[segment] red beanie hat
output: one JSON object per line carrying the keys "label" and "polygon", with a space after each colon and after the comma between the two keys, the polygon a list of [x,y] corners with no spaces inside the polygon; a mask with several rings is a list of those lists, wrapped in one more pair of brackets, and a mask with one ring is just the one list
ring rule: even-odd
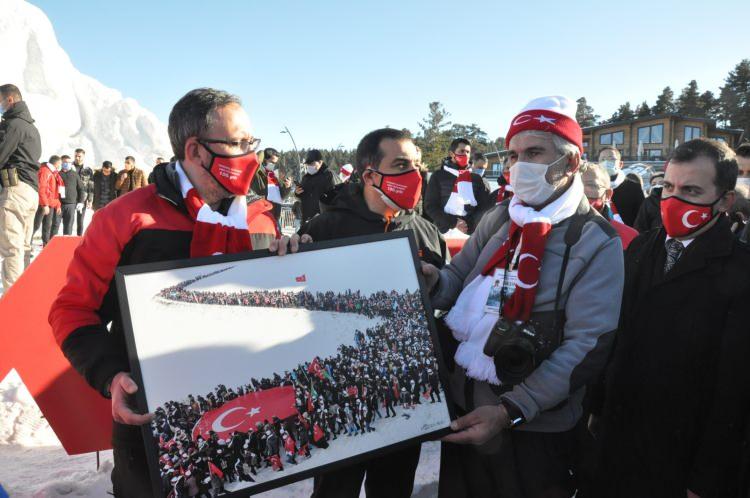
{"label": "red beanie hat", "polygon": [[569,98],[561,96],[550,96],[535,99],[530,102],[513,119],[509,130],[505,138],[507,148],[512,137],[523,131],[536,130],[555,134],[577,146],[583,155],[582,136],[582,130],[575,117],[577,106],[576,102]]}

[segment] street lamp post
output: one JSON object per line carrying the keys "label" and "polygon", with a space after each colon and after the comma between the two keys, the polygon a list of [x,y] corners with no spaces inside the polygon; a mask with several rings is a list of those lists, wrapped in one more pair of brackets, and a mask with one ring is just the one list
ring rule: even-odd
{"label": "street lamp post", "polygon": [[288,127],[284,126],[284,128],[280,133],[288,134],[292,142],[298,162],[298,167],[297,182],[301,181],[302,173],[302,165],[300,156],[297,148],[296,143]]}

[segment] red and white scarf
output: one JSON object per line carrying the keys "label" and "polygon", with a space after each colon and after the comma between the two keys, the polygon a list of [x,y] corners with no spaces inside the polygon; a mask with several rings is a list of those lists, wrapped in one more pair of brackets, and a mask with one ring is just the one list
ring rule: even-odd
{"label": "red and white scarf", "polygon": [[191,258],[222,254],[229,254],[252,250],[250,235],[247,220],[247,205],[245,196],[235,196],[227,212],[226,216],[212,209],[200,196],[189,180],[180,163],[178,161],[176,168],[180,183],[181,193],[190,216],[195,221],[190,251]]}
{"label": "red and white scarf", "polygon": [[496,268],[505,269],[510,261],[517,260],[518,282],[512,296],[503,304],[502,315],[510,320],[525,321],[529,319],[533,310],[547,238],[552,226],[572,216],[585,197],[581,176],[576,175],[570,188],[559,198],[539,211],[523,204],[518,196],[513,197],[508,207],[511,220],[507,238],[484,267],[481,273],[464,288],[454,306],[446,317],[446,323],[451,329],[455,338],[461,342],[455,354],[455,361],[464,368],[469,377],[499,385],[493,358],[484,354],[483,349],[489,335],[498,318],[498,314],[485,312],[485,307],[493,281],[493,274]]}
{"label": "red and white scarf", "polygon": [[272,170],[266,169],[268,178],[267,185],[267,200],[273,203],[280,204],[282,203],[282,199],[280,193],[279,183],[274,171]]}
{"label": "red and white scarf", "polygon": [[466,216],[465,205],[477,206],[477,202],[474,195],[471,174],[471,170],[467,168],[462,170],[455,169],[444,165],[443,168],[456,177],[452,191],[448,200],[444,208],[445,213],[458,216]]}

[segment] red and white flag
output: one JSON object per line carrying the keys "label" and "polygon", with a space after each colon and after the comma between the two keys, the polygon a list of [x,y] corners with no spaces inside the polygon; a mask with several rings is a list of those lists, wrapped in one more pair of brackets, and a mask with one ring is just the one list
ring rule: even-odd
{"label": "red and white flag", "polygon": [[310,364],[308,367],[308,373],[312,374],[323,380],[324,376],[320,363],[318,358],[316,357]]}
{"label": "red and white flag", "polygon": [[295,279],[297,283],[298,282],[301,283],[306,282],[306,275],[304,274],[299,276],[298,275]]}
{"label": "red and white flag", "polygon": [[282,420],[296,414],[295,403],[295,391],[293,386],[283,386],[255,392],[236,398],[226,403],[222,407],[206,412],[193,429],[192,437],[195,441],[200,434],[207,440],[211,430],[215,431],[219,439],[228,439],[233,431],[246,432],[256,427],[256,423],[271,419],[275,416]]}

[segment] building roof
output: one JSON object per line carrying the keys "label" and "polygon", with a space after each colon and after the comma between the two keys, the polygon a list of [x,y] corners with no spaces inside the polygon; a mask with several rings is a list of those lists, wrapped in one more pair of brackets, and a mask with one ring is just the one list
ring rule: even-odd
{"label": "building roof", "polygon": [[696,117],[688,116],[676,113],[669,113],[665,114],[654,115],[610,123],[604,123],[597,125],[582,128],[584,135],[600,129],[619,126],[628,125],[639,122],[668,118],[674,118],[708,123],[718,130],[738,134],[744,131],[740,129],[726,128],[721,128],[716,125],[716,120],[709,118]]}

